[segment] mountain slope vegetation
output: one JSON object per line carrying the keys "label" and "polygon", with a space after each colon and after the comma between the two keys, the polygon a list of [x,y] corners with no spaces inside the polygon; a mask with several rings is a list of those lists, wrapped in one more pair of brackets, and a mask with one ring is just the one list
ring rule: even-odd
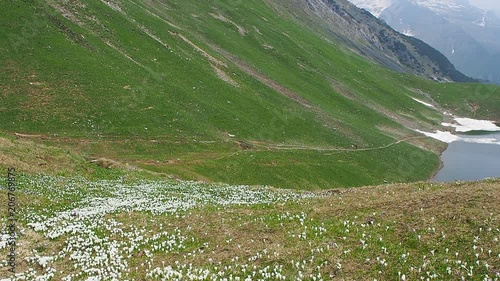
{"label": "mountain slope vegetation", "polygon": [[[422,279],[451,280],[500,280],[499,182],[491,180],[486,182],[438,184],[422,183],[388,185],[314,192],[287,191],[261,187],[233,186],[159,180],[138,180],[130,177],[92,181],[79,177],[27,176],[18,174],[17,199],[21,208],[19,213],[18,262],[15,276],[3,268],[0,278],[13,277],[8,280],[78,280],[87,279],[110,280],[273,280],[411,280]],[[5,266],[9,248],[3,234],[0,243],[0,263]],[[2,226],[6,222],[7,210],[2,207],[0,214]],[[6,198],[6,190],[0,190],[0,196]]]}
{"label": "mountain slope vegetation", "polygon": [[69,150],[89,159],[105,157],[140,168],[181,178],[242,184],[262,184],[288,188],[314,189],[421,180],[429,177],[440,166],[437,154],[444,146],[415,133],[412,129],[433,130],[446,118],[441,112],[415,101],[412,96],[440,106],[445,110],[498,120],[498,88],[476,84],[439,84],[414,75],[390,70],[354,50],[344,37],[324,31],[329,22],[321,17],[314,18],[314,23],[299,19],[300,7],[272,1],[81,1],[4,1],[2,5],[10,7],[0,11],[0,89],[1,129],[8,134]]}
{"label": "mountain slope vegetation", "polygon": [[323,29],[330,35],[334,35],[353,50],[365,57],[399,72],[408,72],[439,81],[473,82],[473,79],[456,70],[452,63],[443,55],[433,48],[423,42],[399,33],[394,30],[384,22],[378,19],[368,12],[358,8],[346,0],[329,1],[325,0],[299,0],[295,1],[277,1],[295,12],[298,6],[304,15],[297,17],[297,19],[306,19],[316,25],[315,29]]}

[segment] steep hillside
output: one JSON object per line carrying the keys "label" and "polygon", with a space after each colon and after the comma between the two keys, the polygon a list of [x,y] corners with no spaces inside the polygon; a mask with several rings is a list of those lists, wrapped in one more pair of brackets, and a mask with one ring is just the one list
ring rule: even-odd
{"label": "steep hillside", "polygon": [[470,82],[474,80],[457,71],[450,61],[436,50],[421,41],[403,35],[395,31],[384,22],[379,20],[364,10],[361,10],[346,0],[331,1],[327,0],[298,0],[294,1],[282,1],[284,5],[297,6],[307,14],[296,18],[304,19],[313,20],[315,14],[321,19],[317,23],[318,27],[325,29],[327,33],[333,34],[351,48],[363,56],[375,61],[396,71],[402,71],[412,73],[438,81],[447,81]]}
{"label": "steep hillside", "polygon": [[[58,147],[89,159],[104,157],[140,168],[181,178],[244,184],[265,184],[280,187],[314,189],[427,179],[439,166],[438,153],[444,146],[417,133],[413,129],[432,130],[446,118],[442,112],[448,110],[500,120],[496,109],[499,103],[497,87],[470,84],[441,84],[411,75],[392,71],[359,55],[365,55],[379,62],[391,62],[395,69],[408,70],[396,57],[383,58],[386,53],[378,53],[364,41],[360,42],[330,23],[339,19],[332,11],[330,17],[313,9],[305,10],[310,17],[304,18],[300,8],[308,2],[226,1],[181,1],[175,2],[131,0],[121,1],[48,0],[4,2],[0,15],[1,26],[0,33],[0,126],[8,135]],[[438,111],[413,100],[414,97],[437,105],[433,97],[442,105]],[[397,38],[405,38],[388,30],[389,41],[397,48]],[[428,58],[420,62],[426,76],[433,62]],[[418,52],[405,41],[401,41],[410,54],[416,59]],[[370,38],[380,35],[378,31],[365,34]],[[331,10],[335,3],[346,4],[341,1],[324,5]],[[361,33],[371,26],[360,23]],[[350,10],[353,14],[366,12]]]}

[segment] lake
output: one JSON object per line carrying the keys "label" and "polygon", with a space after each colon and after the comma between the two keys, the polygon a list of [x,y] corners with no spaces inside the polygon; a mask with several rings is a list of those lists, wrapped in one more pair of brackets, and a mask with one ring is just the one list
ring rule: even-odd
{"label": "lake", "polygon": [[[481,180],[487,178],[500,178],[500,132],[491,133],[476,135],[458,135],[465,140],[451,142],[442,154],[441,159],[444,165],[442,169],[437,174],[432,181],[442,182],[460,180],[466,181],[477,180]],[[496,144],[486,143],[473,143],[476,142],[496,142]]]}

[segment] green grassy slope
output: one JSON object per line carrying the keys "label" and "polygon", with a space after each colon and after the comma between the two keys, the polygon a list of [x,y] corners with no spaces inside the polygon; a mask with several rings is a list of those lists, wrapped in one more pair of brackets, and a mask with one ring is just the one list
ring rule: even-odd
{"label": "green grassy slope", "polygon": [[[389,71],[352,53],[334,40],[261,1],[184,1],[172,2],[127,0],[118,2],[82,1],[48,1],[49,5],[42,1],[1,1],[10,8],[0,10],[0,89],[1,129],[9,133],[43,134],[41,141],[91,157],[104,156],[158,172],[173,174],[183,178],[308,189],[381,183],[385,180],[397,182],[424,179],[431,175],[439,165],[438,155],[427,150],[438,151],[441,147],[436,142],[416,139],[398,144],[398,140],[419,136],[409,129],[432,129],[443,119],[443,115],[412,100],[410,96],[426,99],[433,98],[443,106],[468,115],[467,100],[474,85],[438,84],[418,78]],[[480,116],[499,119],[493,108],[498,102],[497,88],[491,88],[490,97],[476,102],[482,109],[475,112]],[[421,90],[430,96],[425,96],[414,90]]]}

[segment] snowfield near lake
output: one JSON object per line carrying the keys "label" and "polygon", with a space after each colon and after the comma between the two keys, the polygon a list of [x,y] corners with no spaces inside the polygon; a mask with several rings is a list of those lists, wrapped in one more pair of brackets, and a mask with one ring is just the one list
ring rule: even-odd
{"label": "snowfield near lake", "polygon": [[451,143],[457,141],[461,141],[470,143],[489,144],[495,144],[500,145],[500,141],[494,138],[472,138],[462,137],[455,135],[450,132],[444,131],[439,131],[439,130],[433,133],[416,130],[418,132],[435,139],[445,143]]}
{"label": "snowfield near lake", "polygon": [[416,131],[429,137],[433,138],[442,142],[449,143],[461,140],[461,138],[455,135],[450,132],[445,131],[441,131],[439,130],[433,133],[417,130]]}
{"label": "snowfield near lake", "polygon": [[463,118],[457,117],[453,119],[457,122],[455,123],[442,123],[443,126],[450,127],[454,127],[457,132],[461,132],[480,131],[480,130],[487,131],[500,131],[500,127],[497,126],[494,122],[486,120],[479,120],[468,118]]}
{"label": "snowfield near lake", "polygon": [[[455,123],[442,123],[442,126],[455,128],[456,132],[463,132],[463,133],[475,131],[480,131],[499,132],[500,128],[494,122],[486,120],[479,120],[467,118],[454,117]],[[489,138],[487,137],[483,138],[458,136],[450,132],[438,130],[434,132],[427,132],[419,130],[414,130],[427,136],[446,143],[451,143],[456,141],[460,141],[472,143],[487,144],[496,144],[500,145],[500,141],[494,138]]]}

